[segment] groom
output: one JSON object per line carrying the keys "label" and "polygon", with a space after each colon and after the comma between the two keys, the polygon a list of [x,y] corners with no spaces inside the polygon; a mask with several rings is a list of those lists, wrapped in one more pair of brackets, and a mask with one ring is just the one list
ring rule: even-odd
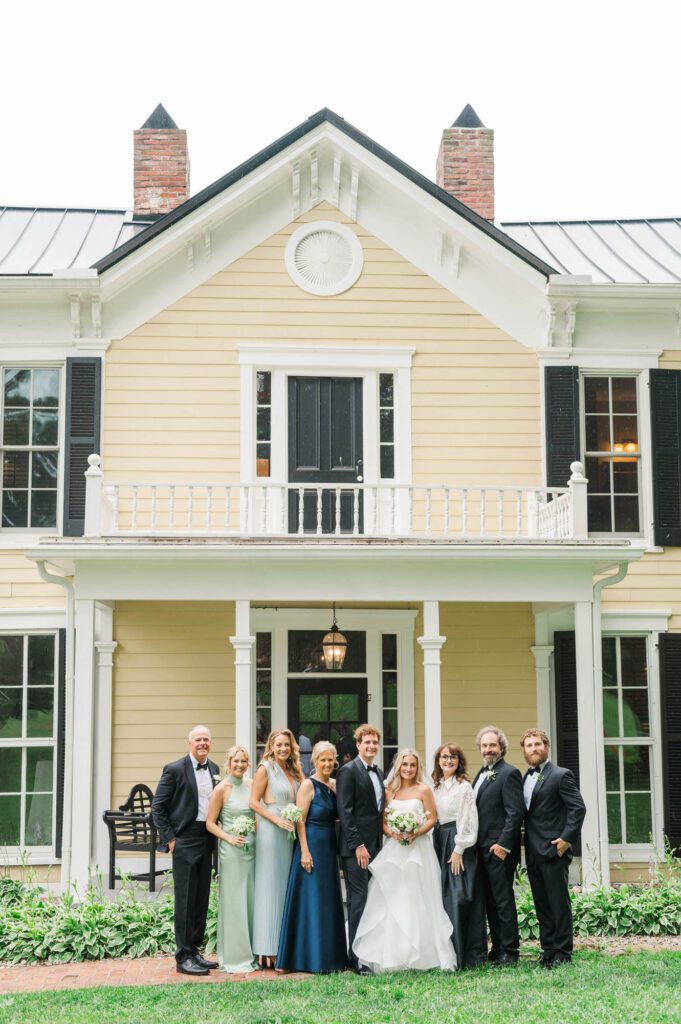
{"label": "groom", "polygon": [[374,725],[362,724],[354,732],[358,756],[338,770],[336,793],[340,826],[340,854],[346,885],[348,916],[349,957],[352,968],[358,973],[371,973],[369,967],[360,967],[352,949],[354,939],[367,899],[369,879],[368,862],[378,854],[382,844],[382,816],[385,800],[383,773],[374,763],[379,749],[381,733]]}
{"label": "groom", "polygon": [[163,845],[172,855],[174,891],[174,919],[177,948],[176,966],[177,972],[191,975],[206,975],[219,964],[203,957],[198,951],[204,939],[210,891],[214,839],[205,826],[208,803],[220,768],[208,758],[211,747],[211,733],[205,726],[194,726],[188,736],[188,755],[165,766],[152,803],[152,814]]}

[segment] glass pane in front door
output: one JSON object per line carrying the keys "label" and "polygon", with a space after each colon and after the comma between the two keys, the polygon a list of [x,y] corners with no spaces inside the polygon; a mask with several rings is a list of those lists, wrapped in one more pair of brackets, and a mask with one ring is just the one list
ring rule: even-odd
{"label": "glass pane in front door", "polygon": [[306,774],[310,774],[312,769],[310,755],[315,743],[325,739],[336,745],[340,765],[354,758],[356,750],[353,734],[356,727],[367,719],[367,678],[348,680],[327,678],[307,679],[288,679],[288,715],[289,725],[301,747],[301,756]]}

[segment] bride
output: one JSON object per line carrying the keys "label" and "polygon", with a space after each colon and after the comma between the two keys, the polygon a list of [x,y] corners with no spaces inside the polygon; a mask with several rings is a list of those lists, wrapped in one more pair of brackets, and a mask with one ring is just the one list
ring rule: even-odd
{"label": "bride", "polygon": [[[386,840],[381,851],[369,866],[372,877],[367,900],[353,944],[353,950],[358,959],[376,973],[409,969],[426,970],[434,968],[453,970],[457,963],[451,939],[452,927],[442,903],[439,865],[428,834],[436,822],[436,810],[432,790],[425,784],[421,759],[415,750],[407,748],[398,753],[386,791],[386,807],[383,820],[383,830]],[[414,834],[394,832],[389,824],[390,811],[413,812],[424,819]]]}

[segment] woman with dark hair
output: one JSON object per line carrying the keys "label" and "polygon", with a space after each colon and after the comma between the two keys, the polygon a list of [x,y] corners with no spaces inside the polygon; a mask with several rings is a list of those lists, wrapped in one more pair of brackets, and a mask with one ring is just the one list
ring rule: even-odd
{"label": "woman with dark hair", "polygon": [[438,819],[433,838],[434,848],[440,864],[443,903],[452,925],[452,937],[458,969],[477,966],[486,962],[486,941],[484,895],[477,869],[476,845],[478,830],[478,818],[474,793],[466,772],[466,757],[461,747],[453,743],[444,743],[435,753],[432,780]]}

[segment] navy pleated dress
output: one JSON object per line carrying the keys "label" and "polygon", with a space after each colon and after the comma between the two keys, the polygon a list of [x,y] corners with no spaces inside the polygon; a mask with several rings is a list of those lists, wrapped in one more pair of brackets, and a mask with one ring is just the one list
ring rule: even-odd
{"label": "navy pleated dress", "polygon": [[306,835],[314,869],[309,873],[302,869],[300,843],[296,841],[288,882],[276,964],[278,969],[300,972],[325,973],[344,970],[347,966],[346,938],[336,844],[335,822],[337,817],[336,797],[331,788],[311,778],[315,790],[306,819]]}

